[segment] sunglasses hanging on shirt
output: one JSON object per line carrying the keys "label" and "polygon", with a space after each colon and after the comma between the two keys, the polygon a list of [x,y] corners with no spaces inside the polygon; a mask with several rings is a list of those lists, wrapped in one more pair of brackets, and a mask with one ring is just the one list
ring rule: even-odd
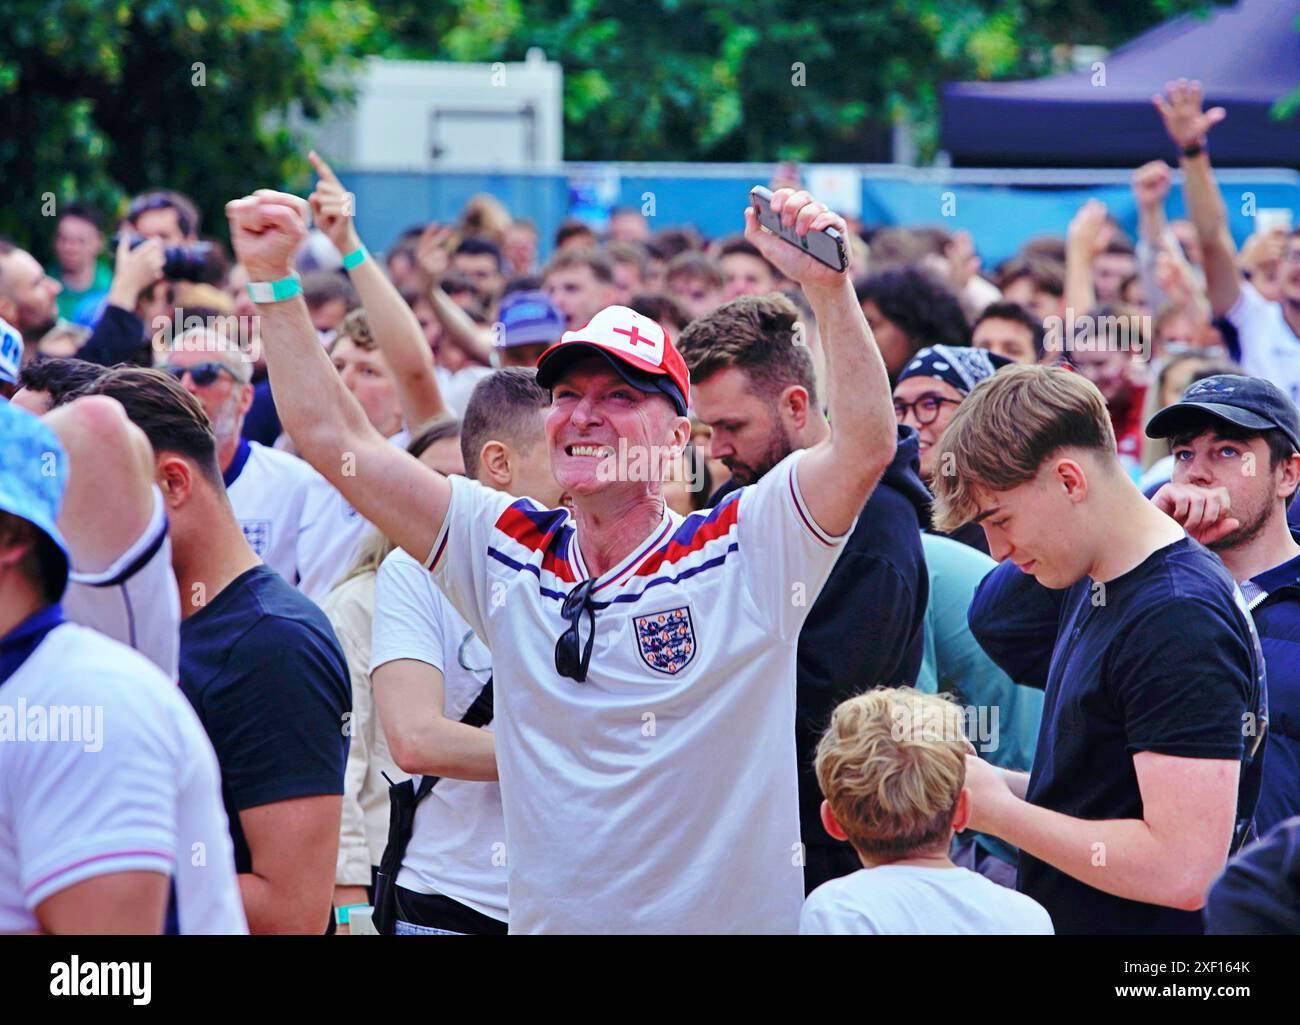
{"label": "sunglasses hanging on shirt", "polygon": [[[555,650],[555,668],[560,675],[571,678],[579,682],[585,682],[593,651],[595,630],[595,610],[590,598],[595,579],[588,579],[575,587],[565,599],[561,611],[569,626],[558,639]],[[589,633],[584,649],[580,642],[580,625],[584,611],[588,613]]]}

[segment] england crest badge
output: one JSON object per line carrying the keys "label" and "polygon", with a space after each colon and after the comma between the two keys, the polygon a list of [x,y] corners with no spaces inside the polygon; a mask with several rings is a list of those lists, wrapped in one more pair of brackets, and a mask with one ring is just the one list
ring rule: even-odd
{"label": "england crest badge", "polygon": [[643,661],[651,668],[662,673],[674,675],[683,670],[692,660],[696,651],[696,641],[689,606],[680,607],[635,618],[634,623],[638,648]]}
{"label": "england crest badge", "polygon": [[241,528],[250,546],[259,557],[264,556],[270,544],[271,520],[241,520]]}

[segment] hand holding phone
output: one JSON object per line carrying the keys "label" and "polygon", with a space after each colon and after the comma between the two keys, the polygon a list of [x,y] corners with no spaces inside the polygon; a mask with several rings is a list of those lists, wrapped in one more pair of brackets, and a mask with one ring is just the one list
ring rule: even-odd
{"label": "hand holding phone", "polygon": [[[772,212],[773,193],[764,186],[756,186],[751,189],[750,196],[756,219],[761,227],[837,273],[842,273],[848,268],[849,260],[844,231],[834,226],[829,226],[799,234],[794,225],[786,226],[781,214]],[[834,215],[829,215],[842,226],[843,220]]]}

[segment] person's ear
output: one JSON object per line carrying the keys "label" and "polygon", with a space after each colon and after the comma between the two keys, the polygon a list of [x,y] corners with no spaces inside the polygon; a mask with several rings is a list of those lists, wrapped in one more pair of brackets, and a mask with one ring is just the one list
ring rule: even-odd
{"label": "person's ear", "polygon": [[795,430],[802,431],[807,424],[809,408],[809,397],[807,391],[799,385],[790,385],[782,393],[778,407],[790,420]]}
{"label": "person's ear", "polygon": [[956,803],[951,824],[954,832],[960,833],[965,830],[970,820],[970,805],[971,793],[970,788],[963,786]]}
{"label": "person's ear", "polygon": [[1287,500],[1288,505],[1293,498],[1300,482],[1300,453],[1292,453],[1290,456],[1280,462],[1278,469],[1277,485],[1278,489],[1277,496]]}
{"label": "person's ear", "polygon": [[1054,468],[1054,480],[1063,490],[1067,499],[1072,503],[1078,504],[1087,496],[1088,484],[1083,465],[1074,459],[1064,458],[1057,461]]}
{"label": "person's ear", "polygon": [[0,543],[0,572],[11,569],[20,563],[26,556],[32,545],[3,539]]}
{"label": "person's ear", "polygon": [[249,382],[241,385],[242,391],[237,411],[238,418],[243,418],[250,409],[254,399],[255,390],[253,383]]}
{"label": "person's ear", "polygon": [[490,440],[483,445],[480,454],[480,468],[490,481],[500,487],[506,487],[513,481],[512,454],[505,444],[496,440]]}
{"label": "person's ear", "polygon": [[[688,417],[678,415],[673,411],[666,447],[670,449],[672,458],[679,456],[690,442],[692,433],[692,423]],[[665,456],[670,455],[666,451]]]}
{"label": "person's ear", "polygon": [[179,456],[164,453],[157,458],[156,479],[168,510],[179,509],[187,502],[194,488],[196,471],[189,462]]}
{"label": "person's ear", "polygon": [[821,822],[826,832],[834,839],[846,842],[849,838],[832,811],[828,801],[823,800],[820,809]]}

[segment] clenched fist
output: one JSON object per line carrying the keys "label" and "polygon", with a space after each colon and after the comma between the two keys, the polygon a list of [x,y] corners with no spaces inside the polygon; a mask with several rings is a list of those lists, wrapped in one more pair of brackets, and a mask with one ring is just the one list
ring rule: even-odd
{"label": "clenched fist", "polygon": [[247,270],[252,281],[268,281],[286,277],[292,272],[295,256],[308,234],[309,207],[307,201],[290,194],[261,188],[248,196],[229,202],[226,207],[232,244],[236,258]]}

